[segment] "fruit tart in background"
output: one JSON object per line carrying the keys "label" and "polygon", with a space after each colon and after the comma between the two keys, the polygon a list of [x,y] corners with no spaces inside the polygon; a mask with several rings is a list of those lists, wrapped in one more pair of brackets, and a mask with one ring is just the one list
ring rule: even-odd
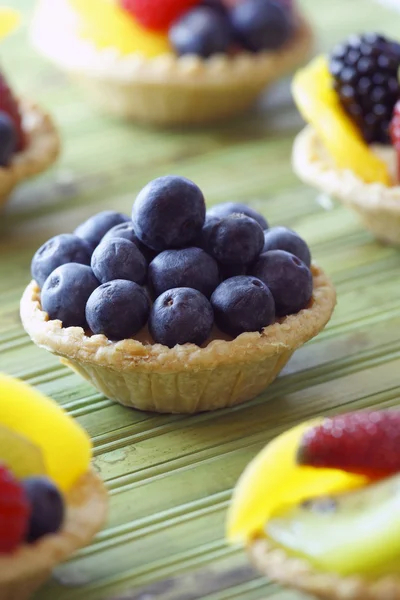
{"label": "fruit tart in background", "polygon": [[102,483],[90,466],[92,451],[91,441],[85,431],[54,402],[23,382],[0,373],[0,595],[2,600],[27,600],[46,580],[51,574],[52,569],[78,549],[88,544],[105,522],[107,511],[107,495]]}
{"label": "fruit tart in background", "polygon": [[293,1],[284,0],[40,0],[32,27],[32,40],[37,49],[78,81],[93,101],[108,113],[139,121],[163,125],[205,123],[233,116],[248,108],[267,85],[297,67],[308,57],[312,43],[312,34],[309,26],[299,14]]}
{"label": "fruit tart in background", "polygon": [[245,545],[255,566],[272,580],[298,589],[325,600],[400,600],[400,542],[397,520],[400,515],[400,459],[398,450],[400,441],[400,410],[392,410],[360,411],[306,422],[284,433],[269,443],[248,466],[239,480],[234,491],[227,522],[227,537],[230,542]]}
{"label": "fruit tart in background", "polygon": [[[50,116],[30,100],[26,99],[20,99],[14,94],[6,77],[4,69],[6,65],[0,64],[0,207],[5,203],[15,186],[22,181],[47,169],[57,158],[59,151],[59,140],[57,132]],[[0,39],[10,33],[18,25],[18,14],[11,10],[6,8],[0,8]]]}
{"label": "fruit tart in background", "polygon": [[293,83],[293,94],[299,109],[308,124],[295,140],[293,152],[293,164],[296,175],[322,192],[332,196],[356,212],[364,225],[381,241],[389,244],[400,245],[400,90],[399,78],[400,58],[400,44],[376,33],[367,33],[359,36],[354,35],[334,48],[329,56],[319,56],[296,74]]}
{"label": "fruit tart in background", "polygon": [[94,215],[70,233],[61,234],[44,243],[34,255],[31,265],[32,282],[28,285],[21,302],[21,318],[26,331],[37,345],[61,357],[62,361],[88,380],[106,396],[127,406],[157,412],[192,413],[228,407],[252,399],[274,381],[295,350],[320,332],[332,316],[336,298],[332,283],[313,261],[307,244],[298,234],[284,227],[269,227],[264,217],[248,206],[230,202],[212,207],[207,213],[203,193],[196,184],[183,177],[165,176],[152,181],[141,190],[133,204],[132,217],[110,210]]}

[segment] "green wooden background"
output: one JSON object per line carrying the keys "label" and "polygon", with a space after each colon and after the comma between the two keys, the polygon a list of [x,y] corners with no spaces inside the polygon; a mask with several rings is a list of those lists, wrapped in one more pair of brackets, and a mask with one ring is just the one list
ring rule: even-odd
{"label": "green wooden background", "polygon": [[[65,407],[88,430],[94,441],[96,467],[106,482],[112,499],[109,523],[93,544],[55,572],[54,578],[37,595],[34,600],[90,600],[114,596],[129,588],[148,589],[135,598],[231,600],[242,599],[299,600],[299,595],[270,584],[252,572],[241,549],[226,547],[223,537],[224,520],[233,485],[246,464],[270,438],[294,423],[316,414],[376,405],[387,406],[398,404],[400,380],[400,303],[399,284],[400,256],[397,250],[379,246],[358,224],[355,218],[340,206],[325,210],[316,201],[316,193],[299,182],[290,170],[291,140],[302,124],[290,100],[287,82],[280,85],[259,110],[226,126],[194,132],[161,132],[127,125],[96,114],[63,75],[32,52],[25,27],[0,47],[0,61],[19,91],[40,101],[54,113],[64,139],[64,153],[55,170],[19,189],[0,221],[0,368],[39,387]],[[157,415],[136,412],[114,405],[47,353],[33,346],[19,325],[18,301],[29,278],[29,263],[34,250],[50,236],[70,230],[94,212],[111,208],[129,212],[136,193],[150,178],[174,172],[193,179],[203,188],[209,204],[229,200],[244,200],[265,214],[272,224],[286,224],[296,228],[310,242],[315,258],[332,277],[337,287],[339,303],[328,329],[297,353],[276,383],[262,396],[244,406],[221,412],[190,417]],[[366,0],[304,0],[304,8],[317,27],[320,47],[328,47],[348,33],[376,28],[400,36],[400,16]],[[8,1],[24,11],[26,26],[33,3],[29,0]],[[153,586],[155,582],[175,576],[178,580]]]}

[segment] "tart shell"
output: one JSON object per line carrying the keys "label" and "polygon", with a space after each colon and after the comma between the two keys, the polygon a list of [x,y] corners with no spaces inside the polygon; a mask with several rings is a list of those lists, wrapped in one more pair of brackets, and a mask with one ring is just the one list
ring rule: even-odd
{"label": "tart shell", "polygon": [[302,181],[337,199],[357,214],[363,224],[378,240],[391,245],[400,246],[400,186],[387,187],[380,183],[368,184],[357,177],[349,170],[340,170],[334,166],[315,129],[311,126],[307,126],[297,137],[294,144],[292,159],[294,171]]}
{"label": "tart shell", "polygon": [[164,413],[193,413],[229,407],[252,399],[263,391],[273,382],[292,355],[294,351],[321,331],[330,319],[336,302],[334,286],[319,267],[313,265],[314,291],[309,307],[294,315],[289,316],[264,329],[261,333],[245,333],[230,341],[218,338],[211,341],[203,348],[192,344],[178,345],[171,349],[159,344],[143,343],[137,339],[129,339],[114,343],[102,335],[87,336],[81,327],[63,328],[60,320],[48,320],[48,314],[41,310],[39,288],[35,282],[31,282],[25,291],[21,301],[21,317],[24,328],[37,345],[61,357],[61,361],[89,381],[107,397],[129,407]]}
{"label": "tart shell", "polygon": [[231,117],[240,113],[251,106],[265,87],[299,66],[309,57],[313,43],[313,35],[310,25],[301,17],[297,29],[292,39],[280,50],[254,54],[241,52],[234,56],[218,55],[206,60],[194,55],[179,57],[171,53],[149,58],[136,54],[122,56],[112,49],[98,50],[91,43],[81,39],[74,32],[74,15],[61,4],[67,20],[72,22],[70,29],[49,36],[48,27],[49,14],[54,11],[53,0],[43,0],[41,6],[37,11],[32,28],[32,41],[38,51],[65,71],[79,84],[90,100],[106,113],[144,123],[166,126],[200,124]]}
{"label": "tart shell", "polygon": [[0,207],[4,204],[15,187],[24,180],[34,176],[46,170],[57,159],[60,149],[60,140],[55,126],[51,118],[48,114],[35,104],[24,100],[20,103],[23,120],[24,129],[27,136],[27,147],[21,152],[15,154],[9,166],[5,167],[0,167]]}
{"label": "tart shell", "polygon": [[272,580],[283,585],[288,586],[309,594],[322,600],[400,600],[400,578],[394,575],[382,578],[375,581],[369,581],[358,576],[352,576],[342,577],[338,575],[320,572],[314,569],[310,563],[303,559],[291,557],[282,549],[276,547],[264,538],[259,538],[252,541],[248,546],[248,553],[252,562],[257,570]]}
{"label": "tart shell", "polygon": [[27,600],[49,577],[53,568],[61,562],[67,559],[78,549],[88,544],[105,522],[108,504],[106,491],[100,479],[94,472],[90,471],[79,480],[66,496],[67,513],[63,529],[59,533],[48,536],[31,545],[25,545],[14,554],[0,556],[0,594],[1,600]]}

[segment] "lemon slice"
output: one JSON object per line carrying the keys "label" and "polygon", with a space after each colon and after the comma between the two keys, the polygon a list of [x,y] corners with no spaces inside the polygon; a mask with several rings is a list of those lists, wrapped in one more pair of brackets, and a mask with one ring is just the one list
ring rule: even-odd
{"label": "lemon slice", "polygon": [[46,470],[43,455],[40,449],[34,444],[26,438],[5,427],[0,424],[0,463],[4,464],[18,479],[38,475],[46,475]]}
{"label": "lemon slice", "polygon": [[63,490],[69,489],[77,480],[81,476],[88,471],[91,459],[91,441],[86,432],[56,403],[25,383],[0,373],[0,425],[25,438],[42,453],[46,474]]}
{"label": "lemon slice", "polygon": [[6,7],[0,7],[0,39],[4,38],[15,30],[19,24],[20,20],[20,16],[18,12],[10,8]]}
{"label": "lemon slice", "polygon": [[166,34],[146,30],[131,15],[109,0],[69,0],[70,5],[79,17],[79,35],[83,38],[87,39],[94,43],[98,49],[114,48],[124,55],[138,53],[148,58],[154,57],[172,51]]}
{"label": "lemon slice", "polygon": [[349,169],[366,183],[381,183],[387,186],[391,185],[390,175],[386,164],[373,153],[368,145],[363,139],[360,132],[341,106],[340,100],[333,86],[333,79],[329,71],[327,60],[325,56],[318,56],[310,64],[295,75],[292,85],[292,92],[298,108],[304,119],[314,127],[335,163],[340,169]]}
{"label": "lemon slice", "polygon": [[349,490],[366,484],[368,480],[363,476],[348,474],[340,470],[328,469],[317,469],[312,467],[298,466],[296,462],[296,454],[303,434],[311,427],[321,423],[320,419],[304,423],[286,432],[268,444],[248,466],[240,478],[235,488],[227,519],[227,540],[232,543],[244,543],[262,531],[268,520],[283,506],[289,506],[320,495]]}

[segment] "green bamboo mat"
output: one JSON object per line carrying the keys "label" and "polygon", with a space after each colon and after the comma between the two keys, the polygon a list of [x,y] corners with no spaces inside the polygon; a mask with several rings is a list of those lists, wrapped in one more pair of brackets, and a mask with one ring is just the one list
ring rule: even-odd
{"label": "green bamboo mat", "polygon": [[[1,47],[1,60],[19,90],[48,106],[58,121],[64,140],[64,153],[56,169],[19,190],[0,221],[0,368],[39,387],[66,408],[91,434],[95,449],[95,465],[110,490],[111,511],[108,523],[95,542],[55,572],[54,577],[36,596],[34,600],[93,600],[117,595],[129,588],[145,588],[136,598],[230,600],[239,599],[300,600],[300,595],[271,585],[252,572],[241,549],[227,547],[223,540],[224,520],[232,488],[245,465],[269,439],[291,425],[312,415],[369,406],[398,405],[400,356],[399,252],[376,244],[349,213],[337,206],[325,211],[316,200],[316,193],[298,182],[290,169],[291,142],[302,123],[291,103],[287,81],[278,86],[259,109],[229,125],[196,131],[159,132],[131,126],[97,115],[59,72],[39,58],[30,48],[25,27]],[[210,204],[228,200],[244,200],[265,214],[272,224],[286,224],[297,229],[310,242],[315,258],[332,277],[337,287],[339,302],[330,326],[315,340],[299,350],[275,384],[265,394],[246,405],[217,413],[186,417],[140,413],[116,406],[63,366],[55,358],[33,346],[19,324],[18,301],[29,278],[29,261],[35,249],[50,236],[72,229],[91,213],[110,207],[129,212],[136,193],[150,179],[168,173],[179,173],[196,181],[203,189]],[[320,47],[327,48],[349,32],[378,28],[394,35],[400,31],[398,15],[366,0],[304,1],[304,7],[317,27]],[[23,10],[28,21],[32,0],[12,0],[12,5]],[[173,577],[172,582],[155,583]]]}

